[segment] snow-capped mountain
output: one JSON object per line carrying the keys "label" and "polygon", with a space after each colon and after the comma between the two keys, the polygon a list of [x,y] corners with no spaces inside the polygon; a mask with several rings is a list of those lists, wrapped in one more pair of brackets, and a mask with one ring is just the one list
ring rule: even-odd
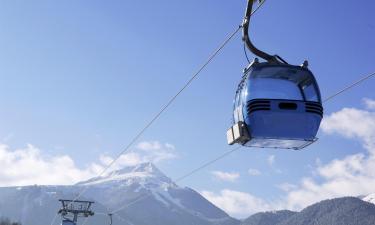
{"label": "snow-capped mountain", "polygon": [[363,201],[369,202],[373,204],[375,204],[375,193],[371,193],[373,194],[370,194],[361,198]]}
{"label": "snow-capped mountain", "polygon": [[[96,177],[73,185],[63,186],[43,186],[7,187],[0,188],[0,217],[7,217],[13,221],[17,221],[25,225],[57,225],[61,224],[61,218],[55,214],[60,207],[59,198],[73,199],[85,189],[81,199],[94,200],[93,210],[96,214],[88,219],[85,224],[96,225],[109,224],[109,218],[106,213],[119,210],[113,217],[113,224],[120,225],[233,225],[245,224],[249,225],[274,224],[284,225],[299,224],[308,224],[303,221],[312,221],[325,219],[322,213],[331,212],[323,224],[330,224],[334,220],[343,220],[343,215],[349,215],[348,211],[355,212],[356,217],[347,218],[346,222],[353,220],[357,221],[362,217],[361,224],[375,224],[373,216],[374,205],[361,201],[356,198],[347,198],[325,201],[313,205],[299,212],[258,213],[243,221],[233,219],[223,211],[212,204],[195,191],[186,187],[181,187],[176,184],[151,163],[146,163],[135,166],[123,168],[100,177]],[[375,203],[375,194],[359,197],[365,201]],[[81,218],[78,224],[85,222]],[[343,224],[358,224],[354,223],[339,223]]]}
{"label": "snow-capped mountain", "polygon": [[[198,193],[190,188],[180,187],[174,183],[157,168],[152,163],[146,163],[131,167],[127,167],[120,170],[114,171],[104,176],[94,178],[69,186],[40,186],[12,187],[0,188],[0,216],[8,217],[13,220],[22,222],[23,225],[31,225],[50,224],[60,206],[57,200],[60,198],[73,198],[84,189],[83,199],[88,199],[96,201],[92,209],[98,214],[89,218],[86,224],[95,225],[104,224],[108,224],[109,220],[105,215],[108,211],[122,209],[113,216],[114,224],[171,225],[177,224],[182,225],[237,225],[241,222],[230,217],[223,211],[209,202]],[[58,217],[52,225],[57,225],[61,223],[60,217]]]}
{"label": "snow-capped mountain", "polygon": [[97,177],[81,182],[77,183],[77,185],[105,186],[109,186],[120,185],[124,187],[128,186],[132,186],[134,184],[144,188],[154,188],[164,186],[172,186],[177,187],[173,183],[171,179],[164,175],[156,166],[151,163],[143,163],[132,167],[127,167],[111,172],[105,176]]}
{"label": "snow-capped mountain", "polygon": [[132,167],[127,167],[104,176],[91,179],[77,184],[76,187],[88,188],[85,196],[95,199],[103,204],[112,210],[123,209],[118,212],[135,224],[238,224],[238,221],[231,218],[225,213],[209,202],[192,189],[180,187],[174,183],[157,168],[151,163],[145,163]]}

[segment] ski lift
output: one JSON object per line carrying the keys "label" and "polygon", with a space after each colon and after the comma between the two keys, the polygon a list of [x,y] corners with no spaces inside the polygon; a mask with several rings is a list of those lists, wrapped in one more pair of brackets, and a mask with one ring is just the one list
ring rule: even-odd
{"label": "ski lift", "polygon": [[321,97],[318,85],[313,74],[308,68],[308,61],[299,66],[289,64],[277,55],[273,56],[266,53],[256,48],[251,42],[248,35],[250,17],[254,0],[248,0],[248,4],[245,17],[243,23],[243,39],[248,49],[257,56],[266,60],[266,62],[261,62],[256,58],[245,70],[234,99],[233,125],[227,132],[227,140],[230,145],[236,143],[250,147],[275,148],[292,149],[299,150],[311,144],[317,140],[316,136],[323,116],[323,110]]}
{"label": "ski lift", "polygon": [[78,217],[86,217],[93,216],[94,212],[90,209],[92,205],[95,202],[91,201],[73,200],[63,199],[59,199],[63,207],[59,209],[58,214],[61,214],[62,220],[62,221],[61,225],[76,225]]}

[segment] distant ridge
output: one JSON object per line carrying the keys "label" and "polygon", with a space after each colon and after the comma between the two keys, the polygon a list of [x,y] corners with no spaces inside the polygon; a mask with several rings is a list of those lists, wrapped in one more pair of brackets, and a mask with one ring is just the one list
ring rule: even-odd
{"label": "distant ridge", "polygon": [[300,212],[282,211],[278,211],[275,213],[264,213],[256,214],[243,221],[242,225],[375,225],[375,205],[354,197],[344,197],[329,200],[325,200],[307,207]]}
{"label": "distant ridge", "polygon": [[[0,188],[0,216],[7,217],[13,221],[19,221],[24,225],[33,225],[50,224],[60,207],[58,198],[73,198],[84,189],[88,189],[81,198],[95,201],[93,208],[97,214],[88,220],[86,224],[95,225],[109,224],[106,213],[121,208],[117,215],[113,217],[113,225],[120,225],[375,225],[375,204],[369,203],[374,201],[374,194],[369,195],[358,198],[348,197],[326,200],[312,205],[299,212],[285,210],[270,212],[257,213],[242,221],[233,218],[192,189],[178,186],[152,163],[144,163],[129,167],[125,167],[102,176],[83,181],[74,185],[56,186],[50,185],[40,186],[36,185],[20,187],[6,187]],[[53,225],[62,224],[59,216]],[[83,223],[82,219],[79,224]]]}
{"label": "distant ridge", "polygon": [[275,225],[283,221],[298,213],[296,212],[295,212],[287,210],[282,210],[278,211],[270,212],[265,212],[257,213],[251,216],[245,220],[243,221],[242,225]]}

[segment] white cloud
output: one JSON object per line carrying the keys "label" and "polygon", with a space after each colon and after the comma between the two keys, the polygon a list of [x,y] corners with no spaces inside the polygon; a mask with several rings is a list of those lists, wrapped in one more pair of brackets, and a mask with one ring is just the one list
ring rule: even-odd
{"label": "white cloud", "polygon": [[363,110],[352,108],[345,108],[328,116],[323,120],[321,127],[323,131],[329,134],[338,134],[348,138],[354,138],[364,143],[366,149],[371,151],[374,150],[375,124],[375,112],[371,112]]}
{"label": "white cloud", "polygon": [[201,194],[207,199],[215,205],[219,207],[225,211],[232,216],[239,218],[243,218],[247,217],[252,214],[261,211],[267,211],[272,209],[269,204],[263,200],[247,193],[232,190],[224,189],[217,194],[209,191],[202,191]]}
{"label": "white cloud", "polygon": [[[345,108],[341,110],[325,117],[321,127],[323,132],[327,134],[335,134],[361,142],[365,151],[362,150],[355,154],[348,155],[341,158],[334,159],[327,163],[323,163],[320,159],[316,159],[316,164],[312,171],[315,176],[302,178],[298,184],[284,183],[277,186],[285,192],[285,196],[275,200],[271,203],[265,201],[250,194],[246,193],[224,190],[217,194],[207,191],[203,193],[205,197],[234,216],[248,216],[252,213],[267,210],[285,209],[298,210],[324,199],[346,196],[357,196],[371,193],[375,193],[375,112],[352,108]],[[266,159],[271,167],[275,162],[275,156],[271,155]]]}
{"label": "white cloud", "polygon": [[[346,156],[340,159],[334,159],[326,164],[319,162],[316,167],[314,173],[320,181],[309,177],[303,178],[297,187],[290,190],[284,190],[288,193],[285,202],[285,206],[290,209],[299,209],[323,199],[345,196],[357,196],[371,193],[375,193],[375,113],[373,112],[352,108],[345,108],[337,112],[333,113],[325,118],[322,124],[322,131],[329,134],[338,134],[361,142],[366,152],[360,152],[356,154]],[[368,100],[369,103],[374,100]]]}
{"label": "white cloud", "polygon": [[363,102],[365,105],[367,109],[371,110],[375,110],[375,100],[367,98],[365,98],[364,97]]}
{"label": "white cloud", "polygon": [[278,174],[282,174],[284,172],[281,169],[277,168],[276,168],[275,164],[276,160],[276,156],[274,155],[269,155],[267,158],[267,162],[274,172]]}
{"label": "white cloud", "polygon": [[160,150],[162,147],[162,145],[157,141],[148,142],[144,141],[145,142],[140,142],[137,146],[138,149],[149,151],[156,150]]}
{"label": "white cloud", "polygon": [[165,143],[165,147],[169,149],[174,150],[175,148],[175,146],[169,143]]}
{"label": "white cloud", "polygon": [[[345,156],[345,157],[334,159],[327,163],[323,163],[320,159],[316,159],[316,164],[312,171],[314,175],[310,177],[304,177],[298,184],[284,183],[277,186],[285,192],[285,196],[275,200],[271,203],[265,201],[250,194],[246,193],[224,190],[217,194],[207,191],[203,193],[205,197],[234,216],[248,216],[252,213],[268,210],[284,209],[299,210],[318,201],[331,198],[346,196],[354,196],[365,195],[371,193],[375,193],[375,112],[352,108],[346,108],[325,117],[321,127],[323,132],[327,134],[335,134],[361,142],[365,151],[358,149],[358,153]],[[271,167],[275,162],[275,158],[272,154],[267,160]]]}
{"label": "white cloud", "polygon": [[211,174],[213,174],[215,178],[220,180],[225,181],[233,182],[237,180],[240,176],[240,174],[239,173],[231,172],[233,173],[228,172],[216,171],[212,171]]}
{"label": "white cloud", "polygon": [[[11,149],[6,145],[0,143],[0,163],[1,167],[0,174],[0,186],[18,186],[38,184],[43,185],[47,184],[52,185],[72,184],[96,176],[103,171],[104,167],[108,165],[112,162],[113,158],[107,155],[100,155],[98,163],[92,163],[84,167],[78,167],[70,156],[66,155],[62,155],[50,156],[43,154],[41,150],[29,144],[25,148],[17,149]],[[158,142],[141,142],[137,147],[137,151],[129,152],[122,155],[110,169],[111,170],[118,169],[125,166],[132,166],[144,162],[160,162],[172,159],[176,157],[174,150],[174,146],[170,144],[161,144]]]}
{"label": "white cloud", "polygon": [[39,149],[29,144],[26,148],[11,150],[7,145],[0,145],[0,163],[1,167],[0,174],[0,186],[16,186],[38,184],[69,184],[77,182],[81,180],[89,178],[100,170],[101,166],[93,164],[83,169],[78,168],[70,157],[66,155],[61,155],[50,157],[43,155]]}
{"label": "white cloud", "polygon": [[141,142],[137,145],[138,151],[137,149],[136,153],[139,154],[139,158],[144,162],[149,162],[158,163],[164,161],[173,159],[177,157],[177,155],[175,151],[175,146],[169,143],[161,144],[161,143],[157,141],[152,141],[154,142]]}
{"label": "white cloud", "polygon": [[293,190],[297,188],[297,185],[296,185],[289,183],[286,182],[286,183],[279,184],[277,187],[282,190],[286,192],[292,191]]}
{"label": "white cloud", "polygon": [[[175,146],[171,144],[167,143],[163,144],[157,141],[148,142],[144,141],[139,143],[134,151],[130,151],[120,156],[120,157],[112,167],[113,169],[117,169],[126,166],[133,166],[142,163],[146,162],[159,163],[173,159],[177,157],[175,150]],[[113,161],[113,158],[107,155],[102,155],[99,160],[105,165],[107,165]]]}
{"label": "white cloud", "polygon": [[250,168],[248,171],[248,174],[252,176],[257,176],[261,175],[261,172],[259,170]]}
{"label": "white cloud", "polygon": [[[146,162],[144,158],[142,158],[140,154],[134,152],[130,152],[120,156],[115,163],[111,167],[112,170],[121,168],[127,166],[133,166],[143,162]],[[112,156],[105,155],[101,155],[99,158],[100,162],[104,165],[107,166],[111,163],[113,162],[114,158],[110,157]]]}
{"label": "white cloud", "polygon": [[275,163],[275,155],[270,155],[267,159],[268,164],[271,166]]}
{"label": "white cloud", "polygon": [[345,196],[358,196],[375,192],[375,156],[366,157],[364,154],[357,154],[355,155],[350,155],[342,159],[336,159],[323,166],[317,167],[317,175],[324,181],[318,182],[311,178],[307,177],[302,180],[298,187],[288,192],[286,202],[287,209],[299,209],[316,202],[324,199]]}

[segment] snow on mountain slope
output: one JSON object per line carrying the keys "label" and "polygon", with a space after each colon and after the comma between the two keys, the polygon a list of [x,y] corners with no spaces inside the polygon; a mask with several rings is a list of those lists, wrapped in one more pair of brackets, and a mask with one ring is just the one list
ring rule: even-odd
{"label": "snow on mountain slope", "polygon": [[[108,218],[104,215],[109,211],[116,210],[122,208],[113,218],[114,224],[171,225],[193,225],[197,224],[202,225],[237,225],[241,222],[230,217],[223,211],[212,204],[192,189],[178,186],[151,163],[146,163],[131,167],[127,167],[111,173],[72,185],[62,186],[40,186],[12,187],[0,188],[0,216],[8,217],[13,220],[22,222],[23,225],[31,225],[50,224],[60,206],[58,198],[75,198],[81,191],[86,190],[81,198],[95,200],[94,210],[98,214],[88,219],[87,224],[93,225],[108,224]],[[59,216],[52,225],[57,225],[61,223]]]}
{"label": "snow on mountain slope", "polygon": [[363,201],[369,202],[375,204],[375,193],[371,193],[373,194],[370,194],[366,196],[361,198]]}
{"label": "snow on mountain slope", "polygon": [[141,187],[149,188],[163,186],[176,186],[171,179],[166,176],[155,166],[151,163],[143,163],[133,167],[126,167],[120,170],[113,171],[106,175],[100,177],[96,177],[82,182],[77,183],[77,185],[102,185],[111,186],[115,185],[130,186],[133,184],[137,184],[143,186]]}
{"label": "snow on mountain slope", "polygon": [[[132,167],[128,167],[118,170],[101,177],[94,178],[77,184],[76,186],[84,188],[90,186],[84,195],[90,198],[94,198],[108,207],[113,210],[121,208],[121,213],[128,214],[125,216],[135,223],[147,224],[156,221],[162,217],[164,219],[163,224],[181,224],[194,222],[196,224],[238,224],[238,221],[231,218],[224,212],[209,202],[192,189],[179,187],[151,163],[145,163]],[[147,216],[154,219],[144,220],[144,215],[140,218],[137,214],[139,210],[147,211],[154,213]],[[178,218],[185,218],[185,222]]]}
{"label": "snow on mountain slope", "polygon": [[[77,190],[71,186],[42,186],[32,185],[34,186],[14,187],[6,187],[0,188],[0,217],[6,217],[16,221],[20,222],[24,225],[30,225],[51,224],[56,215],[57,211],[61,206],[57,199],[64,198],[72,198],[75,194]],[[107,223],[107,218],[99,217],[94,221],[92,221],[91,225],[101,225]],[[94,208],[96,212],[105,212],[106,207],[96,201]],[[54,225],[61,224],[60,216],[56,217]]]}

